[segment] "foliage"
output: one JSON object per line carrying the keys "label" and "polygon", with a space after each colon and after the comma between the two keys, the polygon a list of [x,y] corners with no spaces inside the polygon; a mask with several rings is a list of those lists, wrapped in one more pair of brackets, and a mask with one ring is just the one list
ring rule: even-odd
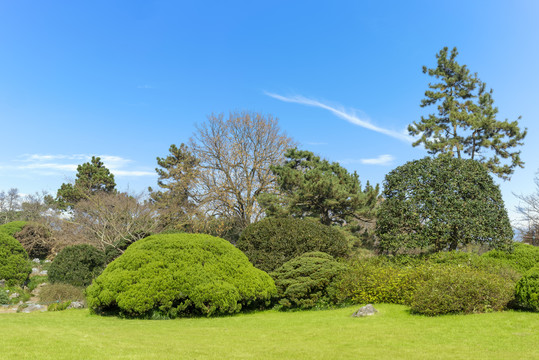
{"label": "foliage", "polygon": [[276,292],[274,283],[269,275],[253,267],[241,252],[225,240],[202,234],[162,234],[151,236],[134,243],[118,258],[107,266],[105,270],[86,291],[89,306],[95,313],[117,312],[126,316],[150,316],[154,313],[162,314],[167,317],[186,316],[200,314],[208,315],[234,313],[246,307],[252,307],[267,304]]}
{"label": "foliage", "polygon": [[31,266],[28,260],[28,255],[20,243],[6,232],[0,230],[0,279],[5,279],[8,285],[21,285],[27,278],[31,271]]}
{"label": "foliage", "polygon": [[52,283],[63,283],[75,286],[84,287],[89,285],[95,277],[99,275],[103,270],[105,266],[105,253],[92,246],[84,244],[65,247],[54,259],[48,271],[48,277]]}
{"label": "foliage", "polygon": [[517,282],[515,292],[515,298],[518,304],[523,307],[529,309],[539,312],[539,264],[527,271],[521,279]]}
{"label": "foliage", "polygon": [[513,268],[521,274],[523,274],[530,269],[538,264],[539,264],[539,248],[528,244],[515,243],[512,250],[513,251],[493,250],[488,252],[483,255],[484,257],[497,259]]}
{"label": "foliage", "polygon": [[29,222],[18,232],[14,236],[23,246],[31,259],[39,258],[40,259],[44,259],[50,255],[53,247],[53,243],[52,232],[46,225],[35,222]]}
{"label": "foliage", "polygon": [[539,172],[535,175],[534,181],[536,188],[535,193],[527,195],[514,195],[520,200],[519,204],[516,208],[517,212],[521,215],[521,220],[526,226],[519,229],[522,235],[522,241],[531,245],[539,246]]}
{"label": "foliage", "polygon": [[76,179],[74,183],[63,183],[57,193],[57,201],[59,209],[65,209],[70,208],[75,204],[91,195],[99,192],[114,193],[116,185],[113,174],[105,166],[99,157],[92,156],[91,161],[78,166],[77,169]]}
{"label": "foliage", "polygon": [[[449,55],[447,46],[436,55],[437,61],[437,67],[432,69],[423,68],[423,72],[436,78],[439,82],[429,84],[430,89],[425,92],[426,98],[421,101],[421,107],[436,106],[438,114],[431,114],[426,118],[421,116],[421,121],[409,125],[408,130],[411,135],[420,135],[419,139],[413,143],[413,147],[423,143],[426,149],[432,154],[440,153],[463,158],[467,155],[470,159],[479,161],[491,172],[504,179],[508,179],[516,166],[523,167],[523,163],[520,158],[520,151],[510,151],[521,144],[528,131],[521,131],[518,125],[518,121],[499,121],[495,118],[498,112],[497,107],[493,107],[492,90],[486,92],[486,84],[480,81],[476,73],[472,75],[465,65],[458,64],[455,59],[459,52],[454,47]],[[502,165],[499,159],[509,159],[509,164]]]}
{"label": "foliage", "polygon": [[40,303],[44,304],[61,303],[75,301],[84,301],[85,299],[83,290],[79,287],[67,284],[61,283],[57,283],[55,284],[49,284],[42,287],[40,291],[39,296]]}
{"label": "foliage", "polygon": [[49,304],[47,308],[48,311],[62,311],[67,309],[71,303],[73,301],[66,301],[64,302],[57,302]]}
{"label": "foliage", "polygon": [[1,225],[0,226],[0,232],[3,232],[11,236],[13,236],[17,233],[21,231],[27,223],[28,222],[22,221],[14,221]]}
{"label": "foliage", "polygon": [[473,160],[442,157],[433,159],[428,157],[423,159],[409,162],[391,171],[385,178],[384,187],[385,200],[381,204],[377,219],[376,232],[379,238],[378,250],[385,253],[395,253],[413,250],[429,251],[456,250],[471,244],[483,245],[492,248],[508,248],[512,243],[513,232],[504,205],[499,188],[494,182],[483,166]]}
{"label": "foliage", "polygon": [[334,302],[333,295],[327,292],[331,284],[346,267],[345,265],[334,260],[331,255],[321,252],[308,252],[285,263],[271,274],[275,282],[280,300],[279,303],[283,308],[311,308],[320,304],[330,304]]}
{"label": "foliage", "polygon": [[0,287],[0,305],[5,305],[10,304],[10,301],[9,296],[6,290],[2,287]]}
{"label": "foliage", "polygon": [[411,305],[411,310],[416,313],[432,316],[453,313],[477,313],[503,310],[514,297],[514,282],[508,281],[500,276],[467,267],[457,266],[444,266],[433,268],[429,278],[420,284],[414,293]]}
{"label": "foliage", "polygon": [[357,173],[351,174],[336,162],[332,163],[315,155],[311,152],[294,149],[290,149],[285,153],[286,159],[283,165],[271,165],[271,170],[275,175],[280,188],[280,194],[264,194],[259,198],[268,216],[291,216],[300,218],[311,217],[319,219],[322,224],[327,225],[337,224],[341,225],[355,221],[372,221],[373,212],[378,200],[379,186],[371,187],[368,182],[366,187],[363,191]]}
{"label": "foliage", "polygon": [[273,271],[288,261],[307,252],[318,251],[324,252],[336,257],[343,257],[347,255],[348,246],[345,236],[336,229],[313,221],[290,218],[265,218],[257,223],[249,225],[241,235],[236,245],[238,249],[242,250],[256,267],[265,271]]}
{"label": "foliage", "polygon": [[41,284],[47,283],[49,282],[48,275],[37,275],[30,277],[27,283],[26,284],[26,288],[31,292]]}

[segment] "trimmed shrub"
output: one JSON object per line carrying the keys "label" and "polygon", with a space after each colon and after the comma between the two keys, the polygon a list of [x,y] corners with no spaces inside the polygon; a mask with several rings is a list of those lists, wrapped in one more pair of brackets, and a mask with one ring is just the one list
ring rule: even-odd
{"label": "trimmed shrub", "polygon": [[539,311],[539,265],[536,266],[527,271],[523,277],[517,282],[515,290],[515,298],[517,302],[521,307],[535,311]]}
{"label": "trimmed shrub", "polygon": [[103,270],[105,266],[105,253],[92,246],[85,244],[80,244],[66,247],[60,251],[51,264],[48,272],[48,276],[51,283],[66,283],[74,286],[85,287],[89,285],[95,277],[97,277]]}
{"label": "trimmed shrub", "polygon": [[334,303],[334,297],[328,293],[329,286],[333,283],[339,274],[345,270],[346,266],[334,260],[331,255],[321,252],[308,252],[285,263],[270,275],[274,278],[280,300],[279,303],[283,308],[311,308],[318,305],[325,305]]}
{"label": "trimmed shrub", "polygon": [[60,283],[56,284],[49,284],[41,288],[39,295],[40,303],[44,304],[61,303],[75,301],[84,301],[85,299],[84,294],[82,289],[68,284],[63,284]]}
{"label": "trimmed shrub", "polygon": [[410,305],[412,312],[431,316],[454,313],[478,313],[503,310],[514,297],[514,283],[506,280],[500,276],[483,271],[461,266],[442,266],[437,268],[433,268],[429,278],[420,284],[414,294]]}
{"label": "trimmed shrub", "polygon": [[253,267],[245,255],[226,240],[203,234],[158,234],[138,241],[129,246],[125,253],[109,264],[105,270],[86,291],[89,306],[94,313],[118,313],[123,316],[158,317],[173,318],[179,316],[224,314],[237,312],[246,307],[258,307],[268,304],[276,292],[275,284],[268,274]]}
{"label": "trimmed shrub", "polygon": [[244,252],[255,267],[269,272],[275,270],[286,262],[305,253],[315,251],[325,252],[334,257],[343,257],[347,255],[348,249],[347,241],[344,235],[336,229],[313,221],[290,218],[266,218],[258,222],[250,225],[244,230],[236,246]]}
{"label": "trimmed shrub", "polygon": [[517,270],[520,274],[524,274],[530,269],[539,264],[539,248],[528,244],[519,243],[515,243],[512,251],[493,250],[483,254],[484,257],[497,259]]}
{"label": "trimmed shrub", "polygon": [[50,255],[53,246],[52,239],[52,232],[44,225],[39,223],[32,222],[28,223],[18,232],[14,236],[22,245],[31,259],[39,258],[40,259],[44,259]]}
{"label": "trimmed shrub", "polygon": [[499,188],[494,182],[484,166],[474,160],[453,158],[442,156],[436,158],[427,158],[409,162],[393,170],[384,178],[384,200],[380,205],[376,225],[376,233],[379,239],[377,246],[380,252],[390,254],[416,252],[430,252],[461,249],[471,244],[500,249],[508,248],[512,243],[513,233]]}
{"label": "trimmed shrub", "polygon": [[28,259],[28,255],[20,243],[8,233],[0,231],[0,279],[5,279],[8,285],[20,285],[27,279],[32,267]]}
{"label": "trimmed shrub", "polygon": [[0,226],[0,232],[3,232],[13,237],[16,233],[20,232],[27,222],[23,221],[13,221]]}

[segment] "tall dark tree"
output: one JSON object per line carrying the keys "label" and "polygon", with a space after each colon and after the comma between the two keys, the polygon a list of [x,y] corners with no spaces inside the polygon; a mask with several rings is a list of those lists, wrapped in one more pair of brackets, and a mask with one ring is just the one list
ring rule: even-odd
{"label": "tall dark tree", "polygon": [[116,192],[115,186],[114,175],[104,165],[100,158],[93,156],[90,162],[78,166],[77,169],[76,179],[74,183],[63,183],[57,193],[57,201],[59,209],[65,209],[70,208],[75,204],[80,201],[87,198],[91,195],[101,192],[112,193]]}
{"label": "tall dark tree", "polygon": [[354,220],[371,220],[374,214],[374,209],[377,203],[379,190],[378,186],[373,187],[368,184],[363,191],[357,173],[350,173],[336,162],[332,163],[315,155],[311,152],[295,149],[290,149],[285,153],[286,159],[283,165],[275,165],[271,168],[276,177],[280,190],[280,194],[265,194],[259,198],[268,216],[288,215],[299,218],[310,217],[318,218],[322,224],[328,225],[337,224],[343,225]]}
{"label": "tall dark tree", "polygon": [[[471,74],[466,65],[460,65],[456,60],[458,53],[455,47],[450,52],[446,46],[436,55],[438,67],[430,69],[423,65],[423,72],[435,78],[437,82],[429,84],[429,89],[425,93],[425,98],[421,102],[421,107],[436,106],[437,112],[431,114],[427,117],[421,117],[421,121],[412,123],[408,128],[410,134],[419,137],[412,146],[423,144],[430,154],[446,154],[459,158],[468,158],[479,161],[492,173],[506,180],[509,179],[515,167],[523,167],[524,163],[520,158],[520,152],[514,149],[522,144],[527,132],[520,129],[517,121],[500,121],[496,119],[498,108],[493,106],[492,90],[486,91],[486,84],[478,78],[477,73]],[[501,160],[509,160],[504,165]]]}

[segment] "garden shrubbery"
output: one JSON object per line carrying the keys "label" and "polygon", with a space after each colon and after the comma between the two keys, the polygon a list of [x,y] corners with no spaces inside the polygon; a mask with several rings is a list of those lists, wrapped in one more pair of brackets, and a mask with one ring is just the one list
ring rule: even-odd
{"label": "garden shrubbery", "polygon": [[3,232],[11,236],[13,236],[17,233],[21,231],[23,227],[28,223],[24,221],[14,221],[1,225],[0,226],[0,232]]}
{"label": "garden shrubbery", "polygon": [[528,270],[520,280],[516,283],[515,297],[518,305],[526,309],[529,309],[535,311],[539,311],[539,265],[536,266]]}
{"label": "garden shrubbery", "polygon": [[518,271],[521,275],[538,264],[539,264],[539,248],[528,244],[518,243],[514,243],[512,251],[493,250],[483,255],[484,257],[497,259]]}
{"label": "garden shrubbery", "polygon": [[468,267],[448,265],[450,266],[442,266],[431,269],[428,279],[420,283],[414,294],[410,305],[413,312],[430,316],[453,313],[477,313],[503,310],[514,297],[514,283],[508,281],[500,276]]}
{"label": "garden shrubbery", "polygon": [[105,253],[92,246],[84,244],[65,247],[55,258],[51,264],[48,273],[49,280],[53,283],[66,283],[74,286],[85,287],[89,285],[95,277],[99,275],[103,270],[105,266]]}
{"label": "garden shrubbery", "polygon": [[8,285],[21,285],[27,278],[31,271],[31,265],[28,260],[28,255],[20,243],[7,232],[0,231],[0,279],[5,279]]}
{"label": "garden shrubbery", "polygon": [[311,308],[318,305],[327,305],[334,302],[335,294],[330,294],[329,290],[333,282],[347,267],[343,264],[336,261],[331,255],[321,252],[308,252],[285,263],[271,274],[275,281],[278,293],[280,299],[279,304],[284,308]]}
{"label": "garden shrubbery", "polygon": [[89,306],[95,313],[119,313],[126,316],[159,317],[170,317],[235,313],[246,307],[258,307],[267,305],[276,292],[275,284],[268,274],[253,267],[245,255],[225,240],[208,235],[196,234],[161,234],[151,236],[133,243],[123,254],[107,266],[105,270],[88,288],[86,293]]}
{"label": "garden shrubbery", "polygon": [[45,225],[33,222],[29,222],[23,226],[21,230],[17,232],[14,236],[22,245],[27,252],[29,257],[33,259],[37,258],[44,259],[50,255],[53,246],[52,239],[52,233]]}
{"label": "garden shrubbery", "polygon": [[273,271],[288,261],[307,252],[320,251],[335,257],[345,257],[348,251],[348,244],[344,235],[336,229],[313,221],[290,218],[267,218],[250,225],[242,233],[236,246],[245,253],[249,259],[256,267],[265,271]]}

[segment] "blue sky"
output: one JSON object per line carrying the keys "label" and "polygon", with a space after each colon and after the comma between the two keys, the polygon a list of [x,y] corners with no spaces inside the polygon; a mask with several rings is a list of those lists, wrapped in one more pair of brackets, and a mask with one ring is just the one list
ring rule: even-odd
{"label": "blue sky", "polygon": [[500,119],[522,117],[520,125],[529,129],[522,151],[525,168],[516,170],[510,182],[498,181],[510,213],[518,202],[513,193],[532,193],[535,189],[533,178],[539,167],[539,68],[539,2],[533,1],[255,1],[14,1],[0,0],[0,155],[0,191],[16,186],[22,194],[45,190],[55,194],[60,184],[74,178],[76,165],[87,161],[91,155],[99,155],[114,173],[120,190],[142,191],[155,184],[156,156],[167,156],[169,145],[188,141],[197,123],[204,122],[208,114],[242,110],[270,113],[279,118],[281,128],[307,149],[358,172],[362,182],[382,183],[385,174],[398,165],[427,155],[421,147],[412,148],[403,129],[430,111],[419,107],[430,78],[421,72],[422,65],[435,66],[435,54],[444,46],[459,48],[458,62],[465,64],[492,88]]}

